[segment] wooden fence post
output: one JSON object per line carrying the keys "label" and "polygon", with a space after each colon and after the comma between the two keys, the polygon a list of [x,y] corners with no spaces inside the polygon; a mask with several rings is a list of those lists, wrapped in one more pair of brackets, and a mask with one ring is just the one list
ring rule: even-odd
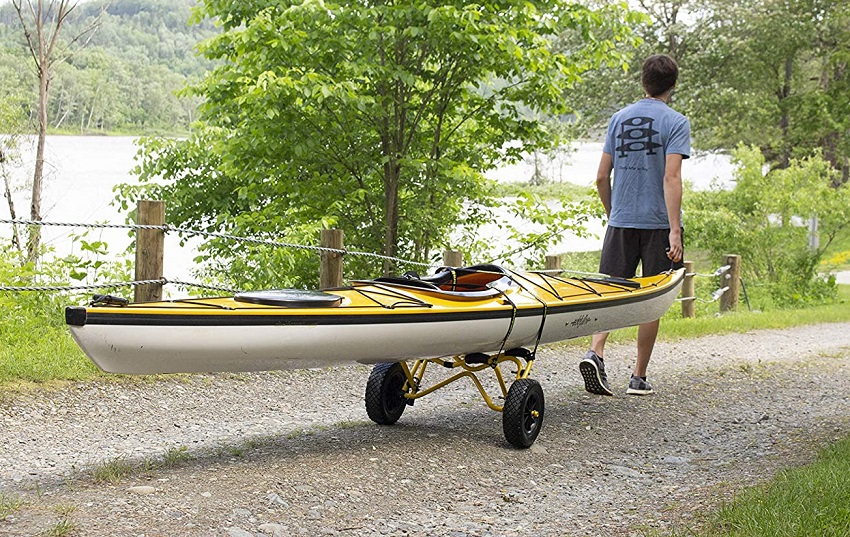
{"label": "wooden fence post", "polygon": [[[157,229],[136,229],[135,281],[161,279],[163,275],[164,245],[165,230]],[[165,205],[164,201],[140,200],[137,206],[137,224],[161,226],[165,225]],[[134,291],[134,302],[157,301],[162,300],[163,288],[161,283],[156,284],[136,285]]]}
{"label": "wooden fence post", "polygon": [[552,270],[561,270],[561,255],[547,255],[545,258],[545,268],[547,271]]}
{"label": "wooden fence post", "polygon": [[451,267],[458,267],[462,266],[463,262],[463,256],[462,252],[453,250],[445,250],[443,254],[443,262],[444,266]]}
{"label": "wooden fence post", "polygon": [[694,261],[684,261],[685,275],[681,291],[682,305],[682,314],[683,318],[695,318],[695,290]]}
{"label": "wooden fence post", "polygon": [[723,265],[730,265],[729,269],[721,278],[721,288],[729,287],[720,298],[720,312],[735,311],[737,310],[740,286],[740,270],[741,256],[734,254],[726,254],[723,259]]}
{"label": "wooden fence post", "polygon": [[[342,287],[343,282],[343,257],[342,253],[326,251],[321,251],[320,266],[320,288],[325,289]],[[343,250],[343,230],[337,229],[321,229],[321,247],[339,250]]]}

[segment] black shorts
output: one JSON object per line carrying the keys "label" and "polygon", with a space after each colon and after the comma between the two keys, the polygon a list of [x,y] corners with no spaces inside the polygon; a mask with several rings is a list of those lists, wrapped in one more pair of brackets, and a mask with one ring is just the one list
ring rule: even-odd
{"label": "black shorts", "polygon": [[634,277],[639,263],[642,267],[642,276],[648,276],[658,274],[668,270],[683,267],[682,261],[674,262],[667,257],[666,251],[669,246],[669,229],[645,229],[623,228],[608,226],[604,240],[600,262],[599,272],[611,276],[629,278]]}

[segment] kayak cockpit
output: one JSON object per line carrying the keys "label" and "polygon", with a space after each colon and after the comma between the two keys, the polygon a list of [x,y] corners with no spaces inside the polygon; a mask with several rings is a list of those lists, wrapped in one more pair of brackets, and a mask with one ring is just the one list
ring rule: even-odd
{"label": "kayak cockpit", "polygon": [[406,273],[402,276],[379,277],[369,280],[357,280],[353,282],[355,286],[372,285],[384,285],[399,288],[436,293],[447,298],[486,298],[503,294],[513,281],[507,270],[496,265],[477,265],[463,268],[443,267],[433,275],[422,277],[413,272]]}

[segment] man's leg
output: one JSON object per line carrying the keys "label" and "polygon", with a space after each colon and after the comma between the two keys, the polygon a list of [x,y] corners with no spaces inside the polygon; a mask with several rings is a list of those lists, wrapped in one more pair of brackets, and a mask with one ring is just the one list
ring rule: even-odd
{"label": "man's leg", "polygon": [[591,349],[602,359],[604,355],[604,348],[609,335],[608,331],[603,333],[599,333],[592,336],[591,345]]}
{"label": "man's leg", "polygon": [[[600,259],[599,272],[607,275],[624,278],[629,278],[633,277],[640,260],[639,237],[640,230],[608,226],[604,240]],[[608,337],[608,332],[592,335],[591,347],[579,364],[579,368],[585,383],[585,389],[590,393],[613,396],[608,383],[603,358],[604,347]]]}
{"label": "man's leg", "polygon": [[648,364],[652,354],[659,329],[660,319],[643,324],[638,327],[637,358],[634,375],[645,378]]}
{"label": "man's leg", "polygon": [[656,320],[651,322],[640,325],[638,329],[637,354],[637,358],[635,368],[626,393],[632,395],[647,395],[653,393],[652,387],[646,380],[646,375],[647,367],[653,351],[658,332],[660,321]]}
{"label": "man's leg", "polygon": [[591,348],[579,364],[579,368],[585,383],[585,388],[588,392],[600,395],[613,395],[608,383],[603,359],[602,359],[605,343],[609,333],[602,333],[592,335]]}
{"label": "man's leg", "polygon": [[[669,246],[669,229],[638,230],[640,236],[642,272],[644,276],[657,274],[683,266],[681,260],[672,262],[667,256],[666,250]],[[653,351],[659,328],[660,321],[656,320],[639,326],[638,333],[636,365],[626,393],[634,395],[645,395],[653,393],[652,387],[646,380],[647,367]]]}

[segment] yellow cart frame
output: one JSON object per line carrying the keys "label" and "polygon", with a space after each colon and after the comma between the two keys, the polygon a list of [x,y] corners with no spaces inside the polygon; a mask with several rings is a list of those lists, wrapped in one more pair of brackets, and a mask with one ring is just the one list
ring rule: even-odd
{"label": "yellow cart frame", "polygon": [[[537,381],[530,378],[534,357],[532,352],[522,347],[490,355],[479,353],[455,356],[451,359],[435,358],[415,360],[411,366],[404,362],[378,364],[374,367],[366,387],[366,407],[370,418],[377,423],[387,425],[395,423],[400,417],[406,406],[413,405],[414,401],[464,378],[469,378],[477,388],[482,398],[489,408],[503,414],[503,431],[508,443],[520,448],[530,447],[539,433],[543,423],[544,401],[542,389]],[[429,363],[451,369],[462,369],[450,377],[423,388],[423,382]],[[487,370],[492,370],[497,380],[505,404],[499,405],[487,391],[479,378],[479,374]],[[501,368],[508,363],[517,366],[513,382],[508,386]]]}

